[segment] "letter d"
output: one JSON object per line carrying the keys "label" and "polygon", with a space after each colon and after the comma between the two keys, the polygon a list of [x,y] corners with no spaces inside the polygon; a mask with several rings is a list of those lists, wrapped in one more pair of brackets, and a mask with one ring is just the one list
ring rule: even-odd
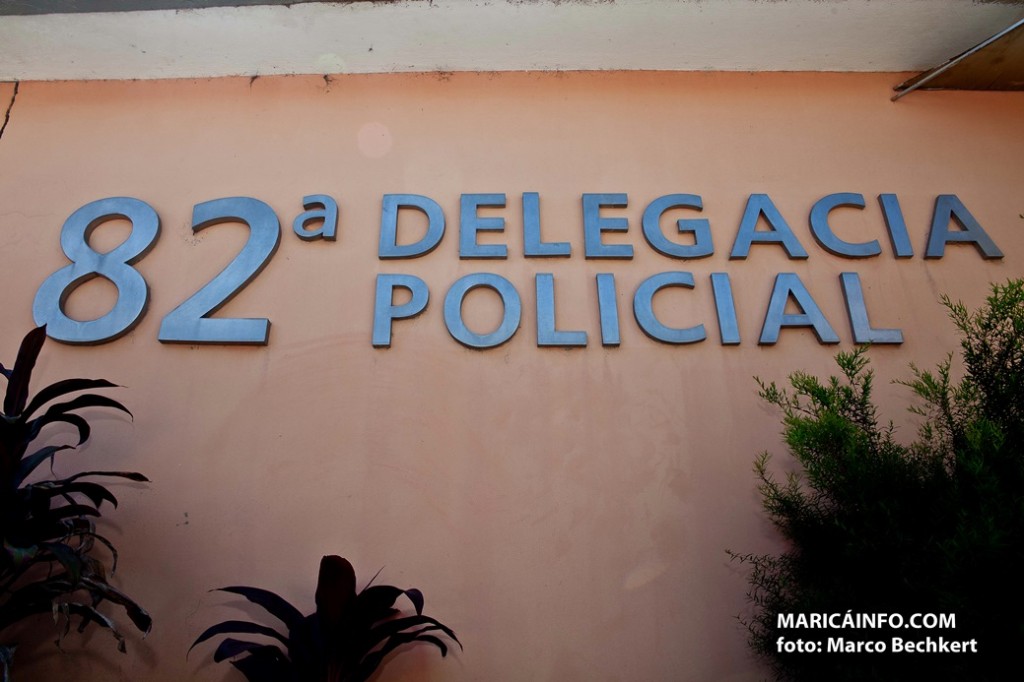
{"label": "letter d", "polygon": [[[434,200],[424,196],[408,194],[387,194],[383,196],[382,205],[379,252],[379,259],[396,259],[422,256],[433,250],[440,242],[445,230],[445,219],[442,209]],[[423,237],[415,243],[399,245],[397,241],[397,227],[399,208],[416,208],[425,214],[428,220],[427,230]]]}

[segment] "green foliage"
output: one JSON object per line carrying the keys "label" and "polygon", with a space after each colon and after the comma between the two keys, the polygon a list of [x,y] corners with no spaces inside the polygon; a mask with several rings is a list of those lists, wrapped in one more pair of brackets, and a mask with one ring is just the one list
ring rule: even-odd
{"label": "green foliage", "polygon": [[[199,635],[192,647],[218,635],[231,634],[259,635],[277,642],[272,643],[224,638],[213,654],[216,662],[228,659],[252,682],[363,682],[369,679],[392,651],[405,644],[424,642],[437,646],[444,657],[448,646],[435,633],[442,633],[458,644],[458,639],[450,628],[431,617],[423,615],[423,595],[418,589],[402,589],[387,585],[368,585],[357,593],[354,569],[346,559],[333,555],[322,557],[315,597],[317,611],[307,616],[275,593],[252,587],[224,587],[221,591],[237,594],[260,606],[286,626],[284,632],[250,621],[228,620],[212,626]],[[413,605],[417,615],[400,617],[394,603],[404,594]]]}
{"label": "green foliage", "polygon": [[[90,407],[111,408],[130,414],[123,404],[101,395],[80,392],[116,386],[106,380],[68,379],[47,386],[29,400],[29,385],[34,365],[45,340],[45,326],[31,331],[23,341],[13,368],[0,367],[8,382],[0,423],[0,587],[0,632],[28,617],[43,613],[52,615],[58,626],[58,641],[69,632],[73,615],[81,632],[92,622],[111,632],[124,652],[124,637],[113,620],[98,609],[104,600],[122,607],[133,624],[145,634],[151,629],[151,618],[139,605],[108,582],[107,569],[95,551],[100,544],[112,555],[111,575],[116,567],[117,554],[111,542],[96,532],[96,524],[103,502],[118,505],[115,496],[94,478],[118,478],[146,482],[145,476],[131,472],[88,471],[61,478],[28,481],[42,464],[49,463],[52,472],[56,455],[84,443],[90,435],[90,425],[77,411]],[[47,445],[31,449],[46,426],[63,423],[78,431],[77,445]],[[0,645],[0,675],[7,681],[15,645]],[[71,394],[79,394],[65,402],[52,402]]]}
{"label": "green foliage", "polygon": [[[787,541],[790,549],[782,555],[729,554],[751,568],[748,595],[754,614],[746,620],[752,649],[770,661],[777,680],[1003,680],[1018,664],[1017,655],[1024,642],[1024,588],[1019,574],[1024,563],[1024,466],[1021,380],[1024,367],[1024,281],[994,286],[985,306],[973,314],[962,304],[943,299],[962,336],[963,380],[953,381],[950,356],[932,372],[912,367],[913,379],[905,382],[922,402],[911,409],[924,418],[917,439],[908,446],[895,441],[892,423],[880,424],[872,396],[873,377],[864,348],[836,356],[841,375],[824,381],[801,372],[791,374],[788,389],[760,382],[760,397],[783,411],[783,437],[799,467],[781,482],[769,469],[767,452],[754,462],[763,508]],[[955,630],[804,628],[780,627],[776,614],[847,614],[956,614]],[[977,653],[892,653],[892,638],[976,641]],[[887,643],[887,653],[827,653],[829,638]],[[805,653],[780,651],[779,637],[822,642],[824,653]]]}
{"label": "green foliage", "polygon": [[985,306],[972,315],[962,303],[952,303],[948,298],[944,299],[954,322],[962,334],[962,355],[967,373],[967,383],[976,400],[975,406],[986,419],[1004,429],[1008,438],[1022,435],[1020,430],[1024,420],[1024,280],[1016,280],[995,287]]}

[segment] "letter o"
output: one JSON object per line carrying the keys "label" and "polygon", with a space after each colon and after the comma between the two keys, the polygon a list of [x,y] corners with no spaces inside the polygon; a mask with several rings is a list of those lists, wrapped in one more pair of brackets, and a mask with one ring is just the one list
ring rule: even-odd
{"label": "letter o", "polygon": [[[518,329],[521,318],[521,299],[513,284],[503,277],[492,273],[473,273],[458,279],[447,292],[444,303],[444,319],[447,328],[452,337],[467,347],[480,349],[496,347],[508,341]],[[504,313],[500,324],[497,329],[488,334],[476,334],[467,327],[462,318],[462,304],[465,297],[470,291],[479,287],[487,287],[497,292],[502,301]]]}

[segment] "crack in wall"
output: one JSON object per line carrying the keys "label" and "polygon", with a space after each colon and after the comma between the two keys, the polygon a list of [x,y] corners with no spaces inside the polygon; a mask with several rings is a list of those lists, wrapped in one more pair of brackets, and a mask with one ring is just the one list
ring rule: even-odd
{"label": "crack in wall", "polygon": [[17,97],[20,83],[19,81],[15,81],[11,99],[5,113],[3,122],[0,126],[0,139],[1,141],[11,116],[11,113]]}

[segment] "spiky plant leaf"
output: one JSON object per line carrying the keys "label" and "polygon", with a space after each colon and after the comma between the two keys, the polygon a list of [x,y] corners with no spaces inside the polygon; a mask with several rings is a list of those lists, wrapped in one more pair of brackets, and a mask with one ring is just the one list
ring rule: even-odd
{"label": "spiky plant leaf", "polygon": [[14,487],[20,486],[29,475],[40,465],[44,462],[49,459],[51,463],[51,468],[56,453],[65,450],[69,450],[74,449],[68,445],[62,445],[56,446],[46,446],[31,455],[24,457],[21,461],[17,472],[14,478]]}
{"label": "spiky plant leaf", "polygon": [[291,667],[288,660],[276,646],[268,645],[249,650],[247,655],[231,662],[233,666],[241,672],[249,682],[290,682],[295,679],[291,674]]}
{"label": "spiky plant leaf", "polygon": [[322,624],[330,628],[340,627],[345,614],[356,595],[355,593],[356,579],[354,569],[348,561],[338,556],[327,556],[321,562],[315,596],[316,612]]}
{"label": "spiky plant leaf", "polygon": [[[243,621],[224,621],[208,628],[194,641],[193,647],[218,635],[259,634],[274,638],[287,646],[287,655],[274,645],[263,645],[229,637],[223,641],[214,654],[214,660],[235,657],[231,662],[252,682],[359,682],[367,680],[391,652],[405,644],[423,642],[438,647],[443,657],[448,653],[448,646],[436,633],[442,634],[462,646],[452,629],[431,617],[422,615],[423,594],[417,589],[403,589],[388,585],[368,586],[357,594],[355,590],[355,575],[349,562],[337,555],[322,558],[315,598],[317,608],[314,613],[303,618],[293,606],[275,593],[256,588],[236,586],[220,590],[242,595],[260,606],[289,626],[287,638],[269,627]],[[393,606],[401,595],[406,595],[416,610],[416,615],[395,618],[399,611]]]}
{"label": "spiky plant leaf", "polygon": [[364,589],[356,598],[354,606],[357,616],[362,620],[370,624],[388,616],[397,599],[403,595],[406,591],[390,585],[376,585]]}
{"label": "spiky plant leaf", "polygon": [[415,588],[405,589],[404,593],[409,600],[413,603],[415,610],[417,614],[422,614],[424,606],[424,598],[422,592]]}
{"label": "spiky plant leaf", "polygon": [[[62,396],[86,390],[101,388],[118,388],[118,385],[103,379],[72,378],[56,382],[40,390],[32,399],[22,413],[24,418],[29,419],[45,404]],[[123,405],[118,404],[115,408],[129,412]]]}
{"label": "spiky plant leaf", "polygon": [[388,654],[403,645],[421,641],[433,644],[439,648],[443,658],[447,653],[447,647],[440,639],[431,635],[414,632],[408,633],[398,633],[390,637],[380,649],[371,652],[364,657],[351,679],[355,682],[364,682],[369,679],[383,662]]}
{"label": "spiky plant leaf", "polygon": [[74,426],[78,433],[78,441],[75,446],[83,444],[91,436],[91,428],[87,421],[79,415],[72,413],[56,413],[52,414],[45,414],[38,418],[33,420],[27,424],[29,431],[29,440],[33,440],[38,437],[45,426],[58,423],[65,423]]}
{"label": "spiky plant leaf", "polygon": [[67,496],[78,494],[85,495],[97,510],[104,501],[110,502],[112,506],[116,508],[118,503],[116,497],[103,485],[89,481],[77,481],[73,482],[61,481],[49,481],[36,484],[34,488],[34,494],[38,496],[51,499],[57,497],[68,499]]}
{"label": "spiky plant leaf", "polygon": [[458,640],[453,631],[444,624],[429,616],[417,615],[385,621],[371,628],[369,635],[378,643],[396,634],[414,627],[425,626],[420,632],[438,630],[442,632],[458,644]]}
{"label": "spiky plant leaf", "polygon": [[150,482],[148,478],[142,474],[135,472],[109,471],[88,471],[78,473],[64,479],[65,482],[71,482],[86,476],[118,477],[137,482]]}
{"label": "spiky plant leaf", "polygon": [[[79,602],[54,602],[55,607],[65,619],[66,627],[61,638],[66,635],[71,623],[71,616],[75,615],[81,619],[80,632],[89,624],[95,624],[109,632],[116,639],[118,651],[126,653],[126,637],[121,633],[113,619],[99,611],[92,605]],[[57,644],[61,643],[59,638]]]}
{"label": "spiky plant leaf", "polygon": [[0,682],[10,682],[10,668],[16,648],[16,646],[0,646]]}
{"label": "spiky plant leaf", "polygon": [[15,415],[22,412],[27,400],[32,372],[46,337],[45,325],[30,331],[24,338],[21,345],[14,365],[10,373],[4,403],[4,414],[9,415]]}
{"label": "spiky plant leaf", "polygon": [[223,634],[257,634],[275,638],[283,644],[288,646],[288,638],[273,628],[249,621],[233,620],[227,620],[210,627],[197,637],[189,649],[189,653],[197,645],[215,636]]}
{"label": "spiky plant leaf", "polygon": [[88,407],[107,407],[121,411],[131,416],[131,412],[122,404],[118,401],[102,395],[96,394],[82,394],[66,402],[52,404],[42,416],[33,421],[39,420],[58,415],[67,414]]}
{"label": "spiky plant leaf", "polygon": [[123,592],[106,582],[105,577],[95,573],[82,578],[81,583],[95,599],[102,599],[118,605],[124,608],[126,614],[138,630],[143,633],[144,637],[149,634],[152,628],[152,619],[148,612],[140,606],[131,598]]}
{"label": "spiky plant leaf", "polygon": [[[112,618],[97,609],[104,601],[121,607],[133,625],[145,634],[152,628],[152,619],[145,610],[124,593],[110,585],[104,563],[92,552],[97,545],[108,549],[116,567],[117,552],[109,540],[97,534],[94,519],[100,518],[100,508],[105,501],[116,507],[117,499],[106,485],[87,479],[91,477],[121,478],[132,481],[147,481],[146,477],[133,472],[85,471],[63,478],[25,483],[47,461],[52,471],[56,454],[86,442],[91,433],[90,424],[78,411],[95,408],[130,413],[121,403],[104,395],[80,392],[117,386],[103,379],[68,379],[51,384],[31,398],[29,389],[32,373],[46,337],[44,328],[37,328],[25,336],[12,369],[0,368],[8,382],[0,425],[0,532],[4,544],[0,559],[0,631],[30,616],[49,612],[63,625],[58,631],[58,641],[69,632],[73,618],[77,619],[79,632],[92,623],[110,631],[117,641],[118,649],[124,651],[125,639]],[[78,442],[72,445],[49,445],[29,451],[34,440],[51,424],[67,424],[77,432]],[[52,402],[67,395],[71,397],[61,403]]]}
{"label": "spiky plant leaf", "polygon": [[280,596],[268,590],[243,586],[220,587],[215,590],[242,595],[249,601],[262,607],[269,613],[280,620],[290,629],[299,625],[303,618],[301,612]]}
{"label": "spiky plant leaf", "polygon": [[247,653],[271,647],[280,651],[276,646],[231,638],[225,638],[218,646],[214,653],[213,657],[215,662],[220,662],[227,659],[233,658],[240,654]]}

